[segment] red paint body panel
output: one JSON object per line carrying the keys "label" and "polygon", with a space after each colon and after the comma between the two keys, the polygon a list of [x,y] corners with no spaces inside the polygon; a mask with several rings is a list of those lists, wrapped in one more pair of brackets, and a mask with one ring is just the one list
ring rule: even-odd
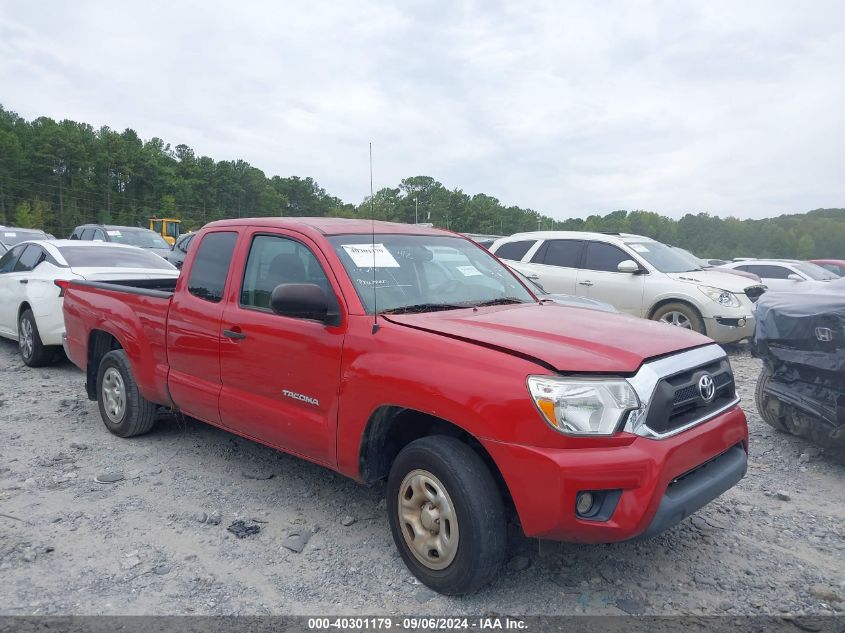
{"label": "red paint body panel", "polygon": [[[234,231],[239,234],[222,302],[214,303],[190,295],[186,286],[198,247],[190,249],[172,300],[70,283],[64,302],[70,358],[78,367],[87,368],[89,333],[99,328],[113,335],[125,349],[144,396],[263,443],[325,465],[359,480],[362,439],[373,414],[386,405],[415,410],[447,420],[476,438],[495,461],[514,500],[523,527],[530,536],[590,542],[606,542],[632,538],[646,529],[670,480],[742,441],[747,443],[746,421],[739,407],[672,438],[657,441],[625,433],[606,438],[569,437],[554,431],[542,420],[527,391],[526,378],[533,374],[569,373],[631,375],[645,360],[710,343],[704,336],[641,319],[595,311],[533,304],[378,317],[379,330],[373,334],[373,316],[367,315],[326,234],[370,233],[372,223],[323,218],[257,219],[213,222],[199,233],[196,244],[210,231]],[[253,234],[267,233],[295,239],[310,248],[324,269],[341,308],[341,325],[329,327],[316,322],[292,319],[239,305],[240,283]],[[601,524],[575,519],[573,508],[577,490],[624,489],[613,519]],[[438,230],[376,222],[376,232],[443,234]],[[248,338],[235,340],[222,336],[222,329],[234,329]],[[309,397],[312,403],[282,395],[284,390]]]}

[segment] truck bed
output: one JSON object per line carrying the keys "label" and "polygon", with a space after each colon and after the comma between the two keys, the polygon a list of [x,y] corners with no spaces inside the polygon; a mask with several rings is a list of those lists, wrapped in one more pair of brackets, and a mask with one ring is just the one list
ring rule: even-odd
{"label": "truck bed", "polygon": [[[141,279],[98,281],[72,281],[66,290],[63,307],[66,331],[66,351],[72,363],[89,372],[96,371],[96,364],[88,364],[89,356],[97,357],[111,349],[122,347],[134,361],[133,369],[139,390],[144,397],[154,402],[169,403],[170,399],[167,390],[168,363],[166,341],[166,326],[170,304],[178,278],[167,279]],[[90,385],[96,384],[96,375],[88,375],[89,396],[94,395]]]}

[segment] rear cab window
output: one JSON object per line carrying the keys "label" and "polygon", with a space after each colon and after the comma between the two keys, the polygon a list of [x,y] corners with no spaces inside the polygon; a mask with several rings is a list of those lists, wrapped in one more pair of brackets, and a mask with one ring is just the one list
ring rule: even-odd
{"label": "rear cab window", "polygon": [[61,255],[70,267],[74,268],[87,267],[97,268],[101,267],[110,268],[116,267],[127,268],[172,270],[175,268],[158,255],[135,248],[125,248],[103,244],[98,246],[90,245],[67,245],[57,247]]}
{"label": "rear cab window", "polygon": [[238,233],[233,231],[208,232],[200,242],[192,265],[188,285],[188,292],[197,297],[213,303],[219,303],[222,299],[235,245],[237,241]]}

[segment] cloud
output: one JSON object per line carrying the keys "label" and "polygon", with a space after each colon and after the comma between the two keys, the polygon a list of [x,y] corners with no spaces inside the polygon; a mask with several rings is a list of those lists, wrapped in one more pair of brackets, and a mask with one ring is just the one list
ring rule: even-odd
{"label": "cloud", "polygon": [[391,3],[366,0],[357,2],[267,3],[123,3],[85,2],[52,5],[49,11],[31,3],[0,4],[0,102],[28,118],[44,115],[136,130],[143,138],[157,136],[218,159],[243,158],[269,174],[312,176],[331,193],[356,203],[368,193],[367,142],[374,142],[376,186],[392,186],[405,176],[427,174],[470,193],[481,192],[561,218],[623,208],[644,208],[675,216],[701,210],[750,218],[845,204],[841,148],[845,139],[845,83],[839,79],[845,51],[845,9],[840,2],[772,3],[623,1],[606,3],[480,2]]}

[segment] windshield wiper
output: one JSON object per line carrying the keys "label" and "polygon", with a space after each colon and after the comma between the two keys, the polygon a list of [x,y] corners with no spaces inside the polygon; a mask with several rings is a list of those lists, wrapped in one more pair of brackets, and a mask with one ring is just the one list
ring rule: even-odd
{"label": "windshield wiper", "polygon": [[464,309],[473,306],[441,303],[423,303],[398,307],[391,309],[382,311],[381,314],[397,314],[418,313],[460,309]]}
{"label": "windshield wiper", "polygon": [[494,299],[482,302],[474,305],[474,307],[484,307],[500,305],[507,305],[511,304],[524,303],[524,301],[514,297],[503,297]]}

